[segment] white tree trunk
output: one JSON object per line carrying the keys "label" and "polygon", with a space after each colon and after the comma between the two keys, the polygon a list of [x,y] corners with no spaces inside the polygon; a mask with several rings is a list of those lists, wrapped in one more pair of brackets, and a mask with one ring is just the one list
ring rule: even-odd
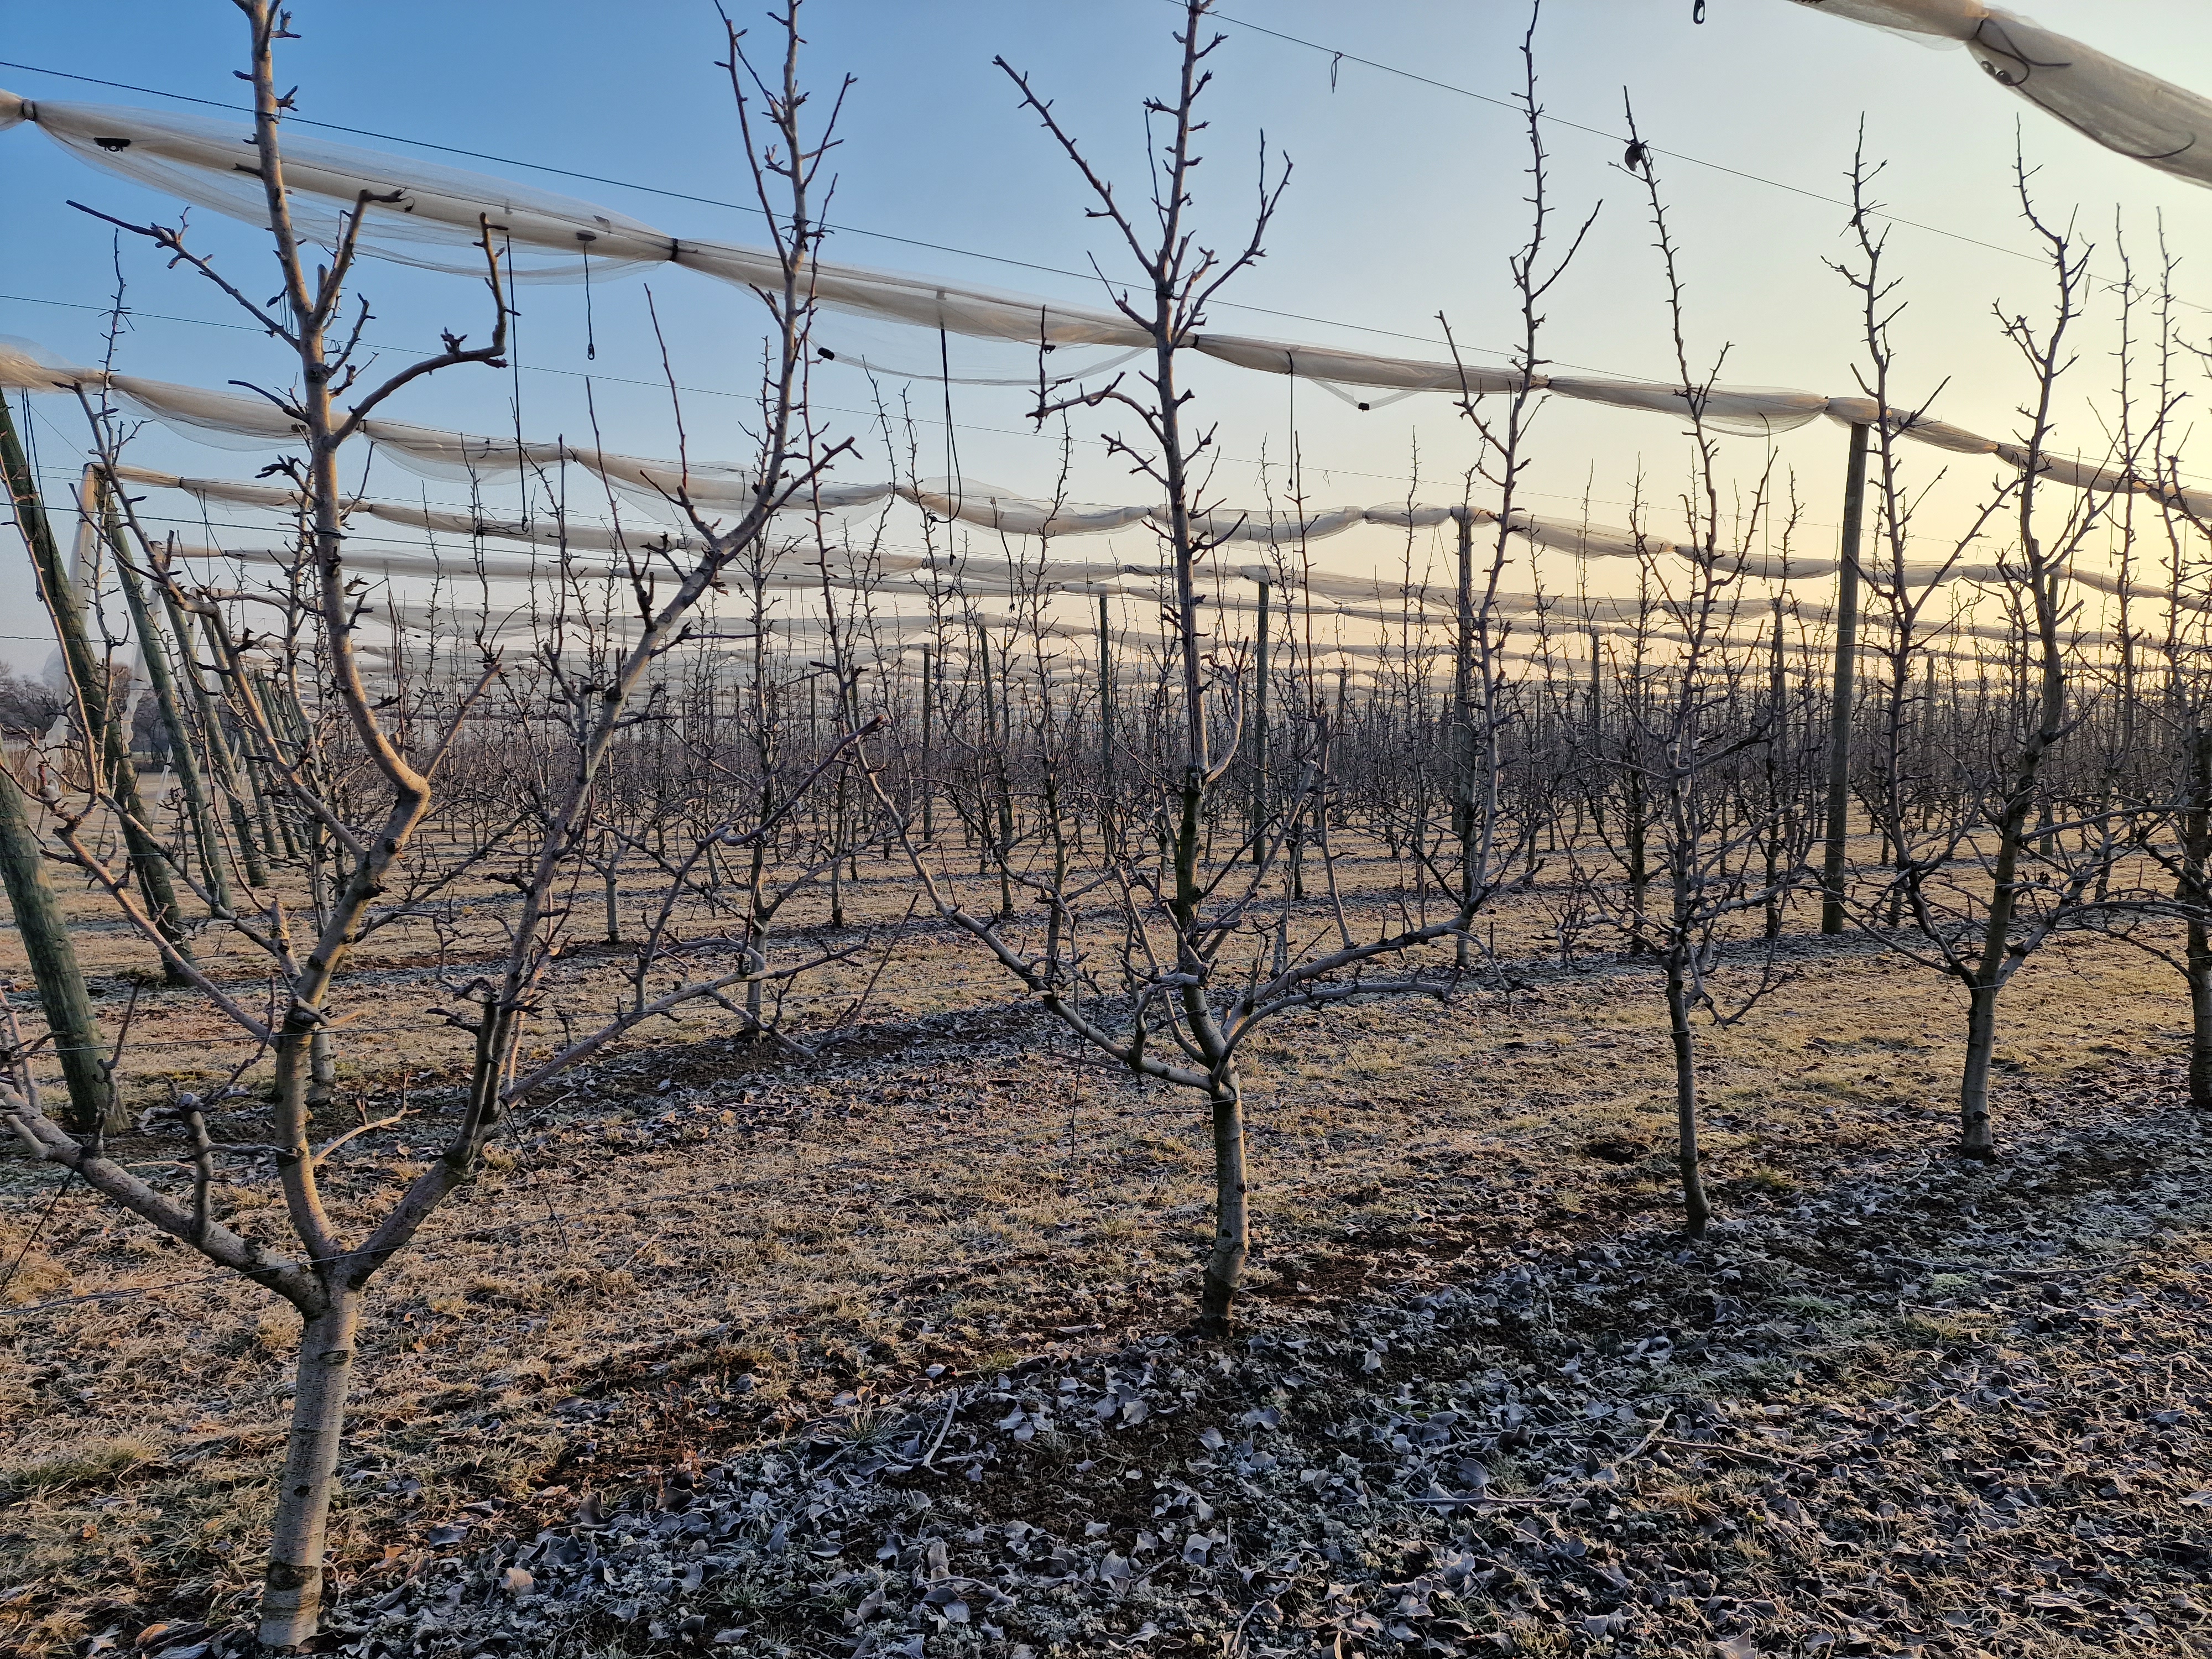
{"label": "white tree trunk", "polygon": [[305,1320],[288,1451],[273,1526],[260,1613],[259,1641],[279,1649],[295,1646],[315,1635],[322,1604],[327,1517],[334,1487],[359,1320],[361,1292],[351,1290],[335,1292],[326,1310]]}
{"label": "white tree trunk", "polygon": [[1249,1238],[1245,1138],[1239,1081],[1232,1071],[1211,1101],[1217,1187],[1215,1238],[1205,1271],[1200,1313],[1200,1331],[1207,1336],[1225,1336],[1230,1329],[1233,1303],[1249,1251]]}

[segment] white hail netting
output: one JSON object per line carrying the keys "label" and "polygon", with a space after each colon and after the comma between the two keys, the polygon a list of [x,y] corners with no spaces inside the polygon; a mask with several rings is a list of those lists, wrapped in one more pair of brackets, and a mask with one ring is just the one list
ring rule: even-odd
{"label": "white hail netting", "polygon": [[1994,79],[2109,149],[2199,185],[2212,185],[2212,101],[1979,0],[1796,0],[1797,3],[1900,32],[1960,43]]}
{"label": "white hail netting", "polygon": [[[584,466],[633,500],[662,509],[681,491],[704,513],[743,512],[756,500],[756,479],[750,470],[711,463],[663,461],[550,441],[471,435],[373,416],[362,425],[362,434],[397,463],[422,476],[457,482],[554,471],[567,463]],[[25,341],[0,338],[0,387],[39,392],[70,392],[81,386],[107,392],[129,409],[204,442],[258,449],[292,446],[302,438],[298,425],[266,399],[249,393],[193,387],[59,362]],[[883,500],[882,486],[824,483],[811,499],[826,511],[837,512]]]}
{"label": "white hail netting", "polygon": [[[372,417],[362,429],[382,451],[411,470],[434,476],[477,478],[573,463],[599,475],[627,495],[662,507],[681,489],[705,511],[741,508],[751,497],[750,475],[739,467],[702,468],[539,441],[471,436]],[[875,507],[894,496],[937,516],[1023,537],[1086,536],[1166,521],[1165,505],[1112,506],[1037,500],[975,481],[821,484],[790,517],[834,516]],[[0,340],[0,387],[49,392],[92,387],[191,435],[240,439],[260,448],[295,441],[295,427],[266,400],[246,393],[194,388],[59,362],[23,343]],[[1476,526],[1496,526],[1499,515],[1486,507],[1395,503],[1326,509],[1301,517],[1266,510],[1218,509],[1194,519],[1194,530],[1224,544],[1290,550],[1366,524],[1407,530],[1437,526],[1466,517]],[[1122,577],[1158,577],[1158,567],[1064,560],[1017,565],[877,553],[867,569],[962,583],[975,592],[1027,593],[1043,586],[1079,593],[1139,596],[1152,590],[1127,586]],[[1696,559],[1699,550],[1633,530],[1516,511],[1506,529],[1534,544],[1585,557],[1638,558],[1656,552]],[[557,545],[564,532],[550,525],[522,526],[456,510],[358,501],[350,511],[412,527]],[[198,479],[125,468],[126,477],[237,504],[289,510],[297,498],[282,487]],[[1839,568],[1838,560],[1723,553],[1729,568],[1775,581],[1826,579]],[[2125,473],[2058,459],[2046,464],[2045,476],[2088,489],[2113,489],[2130,483]],[[661,532],[627,541],[609,527],[578,524],[564,532],[571,550],[605,552],[639,550]],[[1907,584],[1998,580],[1994,565],[1908,566]],[[1368,599],[1387,586],[1370,578],[1313,573],[1310,592]],[[1302,580],[1267,565],[1222,566],[1220,574],[1255,582]],[[2212,517],[2212,490],[2179,490],[2176,504],[2201,518]],[[485,571],[506,578],[550,574],[544,564],[524,562]],[[2076,579],[2105,593],[2120,591],[2113,579],[2077,569]],[[780,586],[820,586],[820,573],[779,575]],[[850,586],[867,572],[839,568],[832,580]],[[2164,591],[2131,584],[2130,595],[2157,600]],[[361,553],[358,562],[403,557]]]}
{"label": "white hail netting", "polygon": [[[635,617],[535,594],[501,605],[383,598],[364,613],[459,641],[526,636],[558,619],[571,630],[589,629],[619,640],[634,637],[640,625]],[[1293,640],[1307,622],[1352,621],[1423,629],[1452,619],[1456,598],[1444,583],[1402,583],[1316,573],[1304,600],[1284,600],[1277,611]],[[1095,624],[1032,616],[1008,617],[889,612],[873,609],[873,598],[900,599],[900,592],[869,577],[832,572],[828,586],[872,595],[868,608],[848,610],[834,624],[843,639],[864,641],[882,655],[917,652],[928,639],[950,631],[955,641],[963,627],[1006,628],[1017,635],[1093,640]],[[1666,623],[1667,605],[1623,597],[1500,592],[1486,602],[1491,616],[1509,624],[1533,619],[1546,628],[1674,640],[1687,636]],[[351,567],[366,573],[463,579],[544,578],[547,567],[526,557],[479,554],[463,562],[422,554],[395,554],[353,560]],[[183,561],[290,568],[298,556],[288,550],[179,546],[169,550]],[[1921,625],[1930,635],[2016,642],[2014,629],[1954,617]],[[787,640],[825,637],[833,624],[826,617],[776,612],[768,619],[774,637]],[[748,646],[753,636],[744,619],[708,617],[693,624],[702,640]],[[1383,658],[1407,653],[1407,641],[1351,642],[1340,640],[1316,642],[1322,654]],[[2198,612],[2212,611],[2212,601],[2184,598],[2141,585],[2130,585],[2129,595]],[[1723,608],[1723,634],[1747,621],[1763,627],[1764,603],[1745,597]],[[826,579],[820,573],[769,577],[769,588],[819,592]],[[1878,609],[1862,618],[1863,649],[1877,653],[1889,619]],[[2008,574],[1995,564],[1956,567],[1949,580],[1998,583]],[[2075,647],[2112,645],[2118,636],[2106,630],[2076,626],[2068,632]],[[963,571],[957,592],[961,600],[1011,597],[1004,589],[977,584]],[[1109,635],[1126,647],[1156,647],[1161,635],[1115,628]],[[2122,590],[2112,578],[2076,573],[2085,585],[2111,595]],[[1825,626],[1826,607],[1798,611],[1801,623]],[[605,568],[570,571],[582,578],[619,576],[621,571]],[[1330,591],[1368,598],[1366,605],[1328,600]],[[1242,605],[1230,605],[1230,614],[1249,622],[1253,614]],[[1153,599],[1155,589],[1128,589],[1131,598]],[[156,477],[125,469],[125,478]]]}
{"label": "white hail netting", "polygon": [[[402,608],[394,620],[422,643],[382,644],[361,637],[354,648],[362,655],[393,663],[428,649],[471,653],[483,645],[501,649],[518,641],[574,660],[575,644],[549,636],[542,619],[519,613],[464,613]],[[1544,662],[1570,675],[1583,672],[1592,635],[1608,641],[1681,643],[1689,637],[1685,629],[1650,623],[1587,622],[1554,618],[1542,635],[1526,628],[1507,634],[1492,655],[1518,662]],[[1453,671],[1448,653],[1409,661],[1402,652],[1383,643],[1316,641],[1310,663],[1294,658],[1284,667],[1292,674],[1334,674],[1348,669],[1354,684],[1449,686]],[[1095,648],[1097,630],[1065,623],[1049,623],[990,646],[988,665],[1030,684],[1041,678],[1087,692],[1097,683],[1096,659],[1060,654],[1053,642],[1069,641]],[[956,633],[940,639],[925,618],[897,617],[840,635],[849,659],[889,675],[933,650],[949,665],[971,660],[971,647]],[[1954,648],[1942,641],[1968,637],[2008,637],[2002,630],[1960,625],[1927,629],[1917,635],[1913,655],[1988,669],[1987,653]],[[1115,629],[1107,637],[1119,660],[1137,662],[1163,653],[1158,637]],[[1807,672],[1826,665],[1833,647],[1825,637],[1784,632],[1784,656],[1808,659]],[[776,627],[771,642],[784,648],[823,649],[826,632],[819,623],[799,622]],[[1771,651],[1771,628],[1706,633],[1708,646]],[[738,659],[736,684],[744,683],[743,660],[753,649],[750,635],[721,635],[705,640]],[[2069,650],[2111,648],[2118,638],[2108,631],[2084,629],[2068,635]],[[619,645],[635,638],[635,626],[599,630],[602,637]],[[1861,655],[1878,659],[1882,647],[1879,639],[1861,641]],[[1379,663],[1380,669],[1350,668],[1356,663]],[[1539,602],[1526,595],[1532,616]],[[1826,613],[1810,621],[1824,628]]]}
{"label": "white hail netting", "polygon": [[[746,287],[780,291],[785,274],[775,253],[724,243],[681,240],[589,204],[471,172],[289,134],[283,140],[286,185],[301,231],[328,243],[363,196],[398,198],[367,204],[362,244],[374,252],[443,270],[478,270],[462,252],[489,220],[502,246],[523,250],[517,274],[547,280],[578,277],[592,259],[613,270],[671,262]],[[1709,428],[1757,436],[1792,428],[1824,414],[1845,422],[1873,421],[1877,412],[1868,400],[1783,389],[1715,386],[1692,391],[1668,383],[1589,376],[1522,376],[1513,371],[1382,356],[1259,338],[1197,333],[1189,348],[1245,368],[1394,393],[1497,394],[1531,384],[1558,396],[1686,418],[1694,409]],[[257,226],[268,222],[250,128],[197,116],[24,99],[0,91],[0,130],[27,120],[85,161]],[[805,272],[805,290],[819,306],[958,335],[1039,344],[1149,348],[1150,336],[1121,313],[814,260]],[[1848,15],[1939,33],[1970,13],[2032,54],[2037,76],[2062,79],[2077,70],[2051,70],[2045,56],[2070,43],[1959,0],[1825,0]],[[1892,410],[1885,416],[1906,435],[1960,453],[1996,454],[2017,467],[2027,460],[2018,447]],[[2203,101],[2139,75],[2178,106]],[[2101,58],[2097,62],[2124,78],[2135,73]],[[465,466],[472,456],[454,453],[443,465]],[[2179,170],[2180,154],[2159,162]]]}

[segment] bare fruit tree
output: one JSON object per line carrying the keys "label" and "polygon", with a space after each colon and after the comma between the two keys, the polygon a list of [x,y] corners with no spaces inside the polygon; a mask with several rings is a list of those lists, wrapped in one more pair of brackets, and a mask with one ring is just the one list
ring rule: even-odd
{"label": "bare fruit tree", "polygon": [[[1462,932],[1461,918],[1358,933],[1342,903],[1313,920],[1294,915],[1283,848],[1316,794],[1301,787],[1248,828],[1249,800],[1224,785],[1240,744],[1249,682],[1244,657],[1224,648],[1208,629],[1204,578],[1225,535],[1213,533],[1205,476],[1214,434],[1193,424],[1177,362],[1224,285],[1257,260],[1290,168],[1268,168],[1263,140],[1258,209],[1243,246],[1225,253],[1203,243],[1192,222],[1200,102],[1222,36],[1205,34],[1211,0],[1186,0],[1176,92],[1146,104],[1148,140],[1156,144],[1150,218],[1140,223],[1027,77],[1000,60],[1030,109],[1076,167],[1091,199],[1089,214],[1109,225],[1142,274],[1141,284],[1109,286],[1119,311],[1149,337],[1151,362],[1134,387],[1120,377],[1103,387],[1039,404],[1037,420],[1076,408],[1115,408],[1135,420],[1142,435],[1105,433],[1108,447],[1162,495],[1162,611],[1167,631],[1163,679],[1154,689],[1163,737],[1158,747],[1137,751],[1115,786],[1117,833],[1095,868],[1074,870],[1061,854],[1072,835],[1040,836],[1034,860],[1018,862],[1002,837],[994,855],[1010,885],[1025,890],[1046,919],[1040,939],[962,901],[956,878],[927,854],[878,777],[878,792],[940,918],[987,951],[1013,979],[1073,1031],[1133,1074],[1192,1091],[1207,1102],[1214,1169],[1215,1234],[1203,1271],[1198,1324],[1205,1334],[1225,1334],[1252,1243],[1240,1048],[1261,1024],[1278,1014],[1377,994],[1444,994],[1450,973],[1367,972]],[[1055,790],[1050,807],[1072,830],[1078,808]],[[1229,829],[1221,854],[1208,858],[1216,820]]]}
{"label": "bare fruit tree", "polygon": [[[1712,1214],[1702,1170],[1698,1015],[1724,1024],[1740,1019],[1777,985],[1771,939],[1752,944],[1748,923],[1802,878],[1800,866],[1770,863],[1778,801],[1757,786],[1762,757],[1778,739],[1782,707],[1759,687],[1755,651],[1739,630],[1746,617],[1742,548],[1756,544],[1771,509],[1769,475],[1757,475],[1732,514],[1723,507],[1720,457],[1707,410],[1724,349],[1708,370],[1692,363],[1688,344],[1684,282],[1654,162],[1629,111],[1631,171],[1644,187],[1663,276],[1678,395],[1687,416],[1690,450],[1679,501],[1686,543],[1651,534],[1637,510],[1643,592],[1626,665],[1617,665],[1610,714],[1591,723],[1590,780],[1604,864],[1576,863],[1575,879],[1594,895],[1593,908],[1620,933],[1631,958],[1656,966],[1662,981],[1674,1071],[1677,1155],[1686,1232],[1702,1236]],[[1724,1011],[1717,976],[1730,965],[1757,969]],[[1781,535],[1786,560],[1790,526]]]}
{"label": "bare fruit tree", "polygon": [[[1461,384],[1461,409],[1477,431],[1479,445],[1474,472],[1498,491],[1494,530],[1484,564],[1478,569],[1473,514],[1460,513],[1452,691],[1454,826],[1459,854],[1443,883],[1459,901],[1465,923],[1513,884],[1514,865],[1527,860],[1533,875],[1534,849],[1541,825],[1535,813],[1512,814],[1503,750],[1510,730],[1522,714],[1513,697],[1504,653],[1511,625],[1500,611],[1500,585],[1511,557],[1524,476],[1533,464],[1532,428],[1543,406],[1541,386],[1547,362],[1539,346],[1548,298],[1572,264],[1598,216],[1594,206],[1559,250],[1547,248],[1553,213],[1534,41],[1541,15],[1540,1],[1532,5],[1520,48],[1524,82],[1516,97],[1528,148],[1529,234],[1507,260],[1520,323],[1502,387],[1471,373],[1452,344]],[[1502,410],[1485,401],[1485,392],[1498,397]]]}
{"label": "bare fruit tree", "polygon": [[2088,293],[2088,248],[2038,214],[2025,161],[2015,161],[2015,184],[2021,215],[2040,245],[2054,287],[2047,321],[1997,309],[1998,324],[2027,370],[2019,480],[1999,486],[2013,511],[2016,539],[2001,559],[1996,589],[2006,605],[2009,694],[1996,699],[1969,761],[1972,777],[1966,808],[1934,834],[1911,838],[1898,851],[1893,878],[1917,939],[1899,933],[1894,943],[1954,980],[1968,996],[1966,1042],[1959,1091],[1959,1154],[1984,1161],[1996,1155],[1989,1091],[2001,994],[2022,966],[2061,931],[2093,925],[2100,912],[2091,900],[2126,846],[2129,814],[2115,812],[2062,771],[2063,750],[2090,711],[2074,669],[2077,611],[2069,567],[2106,517],[2117,484],[2137,463],[2115,436],[2106,469],[2063,493],[2046,475],[2061,467],[2085,471],[2057,449],[2059,389],[2075,360],[2071,337]]}
{"label": "bare fruit tree", "polygon": [[[604,1017],[533,1050],[526,1040],[560,963],[572,889],[586,871],[598,830],[592,808],[608,761],[668,659],[694,635],[701,605],[844,447],[818,440],[804,412],[812,256],[821,229],[811,195],[829,137],[804,131],[795,6],[779,17],[781,62],[757,74],[725,19],[729,74],[748,165],[775,240],[781,281],[755,289],[766,313],[749,505],[728,524],[691,512],[695,537],[659,540],[628,555],[621,574],[634,616],[580,653],[574,628],[550,628],[529,662],[509,664],[494,640],[481,636],[473,676],[435,702],[379,677],[361,636],[370,611],[349,561],[340,456],[374,411],[405,387],[447,368],[503,364],[508,314],[501,244],[483,222],[477,235],[492,325],[483,345],[448,331],[442,349],[370,385],[359,351],[369,311],[350,294],[365,232],[398,198],[363,191],[338,219],[334,246],[318,255],[295,222],[279,131],[292,96],[276,90],[276,43],[292,37],[289,16],[262,0],[236,0],[249,27],[255,155],[283,291],[262,306],[188,242],[182,226],[115,222],[211,281],[287,350],[297,368],[293,386],[263,393],[290,422],[302,455],[279,464],[297,490],[303,538],[279,604],[287,636],[275,656],[179,580],[163,545],[145,535],[121,489],[113,422],[96,410],[100,470],[137,538],[115,551],[181,611],[198,612],[228,704],[221,721],[236,731],[297,832],[328,854],[306,864],[307,893],[271,894],[258,914],[226,899],[212,878],[185,882],[211,920],[258,951],[271,969],[273,1018],[196,963],[170,918],[140,898],[132,868],[112,868],[78,811],[58,816],[64,850],[161,957],[256,1046],[274,1059],[272,1126],[292,1251],[233,1229],[216,1212],[213,1149],[196,1101],[180,1102],[189,1189],[175,1194],[107,1155],[99,1115],[61,1124],[46,1115],[20,1058],[5,1115],[19,1139],[113,1203],[291,1303],[304,1325],[291,1423],[260,1607],[261,1641],[289,1649],[313,1637],[325,1599],[325,1531],[368,1282],[477,1172],[500,1123],[526,1097],[640,1025],[786,972],[744,938],[669,946],[665,919],[647,930],[629,996]],[[490,836],[517,899],[495,960],[452,988],[457,1006],[431,1014],[465,1030],[471,1052],[459,1110],[442,1153],[349,1242],[321,1187],[323,1167],[356,1131],[313,1144],[331,1111],[326,1059],[348,957],[409,866],[443,795],[445,768],[492,688],[512,676],[518,693],[565,711],[538,808]],[[725,819],[697,837],[702,849],[741,854],[769,836],[855,740],[846,737],[756,819]],[[92,766],[88,790],[97,806],[161,856],[165,878],[180,870],[112,768]],[[10,470],[19,523],[52,543],[33,487]],[[114,740],[96,711],[82,722],[91,754]],[[40,973],[42,1001],[66,1008],[66,987]],[[23,793],[59,799],[34,780]]]}

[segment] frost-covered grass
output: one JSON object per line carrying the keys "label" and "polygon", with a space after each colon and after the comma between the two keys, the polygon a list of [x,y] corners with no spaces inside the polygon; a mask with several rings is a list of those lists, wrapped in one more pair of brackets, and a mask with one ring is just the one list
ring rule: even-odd
{"label": "frost-covered grass", "polygon": [[[1108,1072],[1018,1006],[948,940],[917,933],[860,1042],[811,1065],[725,1042],[665,1041],[628,1051],[518,1123],[502,1157],[373,1290],[333,1548],[349,1596],[363,1598],[495,1538],[529,1539],[591,1492],[613,1498],[687,1460],[725,1463],[820,1421],[1044,1358],[1069,1370],[1188,1320],[1210,1199],[1204,1127],[1186,1100]],[[1480,1280],[1522,1249],[1556,1252],[1667,1224],[1672,1200],[1670,1083],[1657,989],[1635,965],[1593,957],[1581,973],[1530,957],[1519,989],[1474,988],[1456,1005],[1370,1003],[1284,1023],[1251,1055],[1258,1246],[1247,1318],[1263,1336],[1326,1332],[1384,1302]],[[0,1246],[21,1261],[0,1335],[1,1475],[15,1495],[0,1522],[0,1638],[35,1654],[170,1618],[231,1617],[252,1595],[289,1388],[292,1317],[258,1291],[205,1279],[202,1263],[74,1192],[33,1238],[53,1176],[11,1161]],[[1940,981],[1852,941],[1836,950],[1792,941],[1798,978],[1740,1026],[1708,1035],[1709,1176],[1722,1214],[1785,1215],[1804,1202],[1850,1208],[1870,1158],[1941,1160],[1962,1017]],[[2001,1137],[2132,1085],[2134,1057],[2173,1052],[2180,981],[2142,956],[2085,943],[2039,958],[2006,995]],[[1996,1319],[1953,1285],[1874,1308],[1808,1283],[1777,1292],[1836,1301],[1840,1313],[1783,1310],[1875,1377],[1912,1352],[1986,1340]],[[350,1041],[345,1087],[380,1112],[404,1066],[426,1116],[358,1142],[331,1185],[338,1211],[371,1205],[435,1145],[440,1100],[423,1055]],[[277,1237],[267,1163],[233,1164],[222,1202]],[[431,994],[422,979],[390,969],[392,1006]],[[218,1132],[258,1139],[251,1103]],[[907,999],[959,1002],[961,1012],[921,1017]],[[1527,1456],[1509,1446],[1494,1473],[1502,1485]],[[144,998],[174,1028],[200,1016]]]}

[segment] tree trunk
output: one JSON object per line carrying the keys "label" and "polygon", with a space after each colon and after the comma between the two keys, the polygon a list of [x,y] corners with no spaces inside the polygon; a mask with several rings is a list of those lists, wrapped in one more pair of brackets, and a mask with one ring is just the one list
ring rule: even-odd
{"label": "tree trunk", "polygon": [[1653,875],[1649,858],[1648,837],[1649,830],[1641,776],[1632,771],[1627,781],[1628,800],[1625,829],[1628,860],[1629,909],[1632,925],[1628,946],[1631,954],[1638,954],[1647,949],[1642,924],[1647,913],[1649,891]]}
{"label": "tree trunk", "polygon": [[1204,1273],[1200,1319],[1200,1334],[1211,1339],[1226,1338],[1230,1331],[1233,1301],[1250,1250],[1245,1139],[1240,1080],[1232,1068],[1211,1100],[1217,1191],[1215,1237]]}
{"label": "tree trunk", "polygon": [[1667,996],[1675,1069],[1678,1121],[1678,1163],[1683,1189],[1685,1231],[1692,1238],[1704,1236],[1712,1213],[1703,1187],[1698,1143],[1698,1097],[1695,1044],[1686,977],[1678,951],[1668,961]]}
{"label": "tree trunk", "polygon": [[327,1518],[334,1488],[360,1310],[359,1290],[336,1290],[324,1311],[305,1318],[287,1458],[278,1497],[260,1611],[259,1641],[266,1646],[289,1649],[314,1636],[322,1605]]}
{"label": "tree trunk", "polygon": [[843,898],[843,800],[841,793],[835,807],[831,822],[832,841],[830,862],[830,927],[842,930],[846,925]]}
{"label": "tree trunk", "polygon": [[2200,1109],[2212,1109],[2212,932],[2202,920],[2191,920],[2188,927],[2187,968],[2192,1023],[2192,1035],[2188,1073],[2191,1105]]}
{"label": "tree trunk", "polygon": [[[1997,998],[2009,974],[2010,927],[2019,901],[2018,865],[2024,845],[2027,820],[2045,744],[2041,732],[2032,738],[2022,768],[1998,823],[1999,841],[1979,960],[1966,981],[1971,998],[1967,1048],[1960,1093],[1961,1139],[1957,1150],[1960,1156],[1985,1161],[1996,1157],[1988,1103],[1988,1075],[1993,1050]],[[2056,722],[2046,720],[2046,731]]]}
{"label": "tree trunk", "polygon": [[1967,1046],[1960,1092],[1960,1139],[1958,1149],[1961,1156],[1986,1160],[1996,1156],[1988,1102],[1989,1073],[1993,1054],[1998,987],[1970,981],[1970,1008]]}
{"label": "tree trunk", "polygon": [[2188,732],[2186,809],[2182,817],[2182,874],[2179,896],[2196,910],[2188,921],[2185,966],[2192,1018],[2189,1084],[2191,1105],[2199,1109],[2212,1108],[2212,927],[2208,927],[2208,901],[2212,901],[2212,727],[2198,720]]}

